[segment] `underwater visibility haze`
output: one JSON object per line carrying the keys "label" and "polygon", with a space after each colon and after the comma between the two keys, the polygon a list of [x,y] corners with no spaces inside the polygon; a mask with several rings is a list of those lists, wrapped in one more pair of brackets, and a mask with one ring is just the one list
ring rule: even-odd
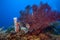
{"label": "underwater visibility haze", "polygon": [[0,0],[0,6],[1,4],[0,9],[0,26],[8,27],[9,26],[13,23],[13,18],[15,17],[19,17],[20,16],[19,11],[21,10],[25,10],[25,8],[27,5],[31,5],[31,7],[34,3],[35,4],[39,6],[41,1],[44,3],[46,3],[50,5],[53,10],[55,10],[60,11],[60,5],[59,7],[60,1],[58,0]]}
{"label": "underwater visibility haze", "polygon": [[60,40],[60,6],[59,3],[60,5],[60,0],[0,0],[0,40]]}

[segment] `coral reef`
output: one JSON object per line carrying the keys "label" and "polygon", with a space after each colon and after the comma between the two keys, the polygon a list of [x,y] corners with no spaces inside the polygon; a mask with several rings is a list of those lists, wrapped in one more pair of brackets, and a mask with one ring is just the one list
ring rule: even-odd
{"label": "coral reef", "polygon": [[[51,8],[46,2],[45,4],[41,3],[40,6],[34,5],[32,5],[32,8],[29,4],[25,9],[26,10],[21,10],[20,13],[21,16],[20,16],[18,20],[19,20],[17,24],[19,25],[16,25],[20,27],[19,30],[20,28],[19,32],[15,32],[14,27],[13,26],[8,28],[6,31],[5,31],[0,30],[0,36],[0,40],[60,40],[60,33],[56,33],[59,32],[60,32],[60,29],[58,32],[58,27],[56,30],[56,27],[60,26],[60,21],[57,22],[57,20],[60,20],[60,12],[54,11],[53,12]],[[32,9],[32,14],[31,12]],[[2,34],[1,32],[2,31]],[[59,35],[56,35],[57,34]]]}
{"label": "coral reef", "polygon": [[56,35],[48,33],[41,33],[38,35],[34,35],[26,34],[22,33],[22,31],[18,33],[14,32],[7,34],[4,36],[5,35],[0,35],[0,40],[60,40],[60,35]]}

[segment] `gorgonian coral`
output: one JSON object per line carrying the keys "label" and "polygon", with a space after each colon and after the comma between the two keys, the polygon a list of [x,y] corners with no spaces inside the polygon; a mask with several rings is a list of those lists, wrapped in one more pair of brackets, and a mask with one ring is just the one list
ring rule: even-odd
{"label": "gorgonian coral", "polygon": [[[36,34],[37,31],[37,33],[41,32],[44,28],[48,27],[48,25],[52,22],[57,21],[55,20],[60,20],[60,13],[56,11],[52,11],[51,7],[46,3],[44,4],[39,5],[41,6],[33,5],[32,4],[32,8],[29,4],[25,9],[25,11],[21,10],[20,13],[21,17],[20,15],[20,21],[26,23],[28,23],[30,26],[30,30],[34,30]],[[29,11],[32,10],[32,13]]]}

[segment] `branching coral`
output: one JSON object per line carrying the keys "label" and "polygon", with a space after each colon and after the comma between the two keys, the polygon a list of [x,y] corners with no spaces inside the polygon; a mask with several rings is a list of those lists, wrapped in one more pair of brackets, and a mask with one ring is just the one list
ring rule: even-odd
{"label": "branching coral", "polygon": [[[28,5],[25,10],[26,11],[21,10],[20,13],[21,17],[20,15],[20,21],[26,23],[28,23],[30,26],[30,31],[33,30],[34,30],[35,34],[37,31],[37,33],[42,32],[43,29],[49,26],[50,23],[55,21],[59,19],[60,21],[60,14],[59,16],[60,13],[56,12],[58,11],[52,11],[50,6],[46,3],[47,4],[41,4],[40,6],[34,5],[31,7]],[[33,12],[32,11],[32,15],[30,12],[31,8]]]}

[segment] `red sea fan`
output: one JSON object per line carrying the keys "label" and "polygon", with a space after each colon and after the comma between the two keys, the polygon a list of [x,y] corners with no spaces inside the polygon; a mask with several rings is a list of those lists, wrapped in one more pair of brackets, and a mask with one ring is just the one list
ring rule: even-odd
{"label": "red sea fan", "polygon": [[[30,26],[30,30],[34,30],[35,34],[37,31],[37,33],[41,32],[44,28],[48,27],[50,23],[55,21],[59,19],[60,21],[60,14],[59,16],[60,13],[56,12],[57,11],[52,11],[50,6],[47,4],[40,4],[42,5],[38,7],[37,5],[34,5],[31,7],[28,5],[25,10],[26,11],[20,11],[21,16],[20,19],[21,22],[28,23]],[[31,15],[30,10],[31,8],[33,11],[33,13]]]}

